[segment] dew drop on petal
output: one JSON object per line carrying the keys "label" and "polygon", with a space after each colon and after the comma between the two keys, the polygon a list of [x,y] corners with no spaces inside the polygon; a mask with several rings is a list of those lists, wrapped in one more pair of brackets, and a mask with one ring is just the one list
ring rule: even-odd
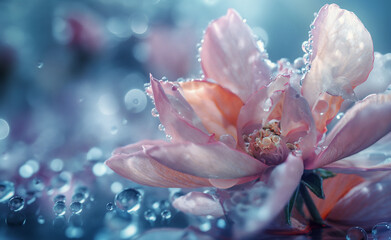
{"label": "dew drop on petal", "polygon": [[53,212],[54,210],[55,215],[60,216],[64,215],[66,212],[66,206],[64,201],[58,201],[54,204],[53,208]]}
{"label": "dew drop on petal", "polygon": [[380,240],[387,239],[391,239],[391,224],[387,222],[383,222],[376,224],[372,229],[372,236],[374,240]]}
{"label": "dew drop on petal", "polygon": [[15,212],[19,211],[23,209],[25,205],[25,202],[23,198],[19,196],[15,196],[11,198],[8,203],[8,206],[11,211],[15,211]]}
{"label": "dew drop on petal", "polygon": [[14,195],[15,191],[14,183],[13,183],[9,181],[0,181],[0,203],[6,202],[8,200]]}
{"label": "dew drop on petal", "polygon": [[365,230],[360,227],[356,226],[357,227],[351,227],[347,232],[346,239],[349,240],[366,240],[367,238],[367,234]]}
{"label": "dew drop on petal", "polygon": [[159,124],[158,127],[159,130],[161,131],[165,131],[165,128],[163,124]]}
{"label": "dew drop on petal", "polygon": [[119,193],[115,196],[115,204],[118,209],[125,212],[131,213],[135,212],[140,208],[141,204],[142,196],[140,192],[134,189],[130,188],[128,188]]}
{"label": "dew drop on petal", "polygon": [[151,113],[153,117],[159,117],[159,114],[156,108],[152,108]]}

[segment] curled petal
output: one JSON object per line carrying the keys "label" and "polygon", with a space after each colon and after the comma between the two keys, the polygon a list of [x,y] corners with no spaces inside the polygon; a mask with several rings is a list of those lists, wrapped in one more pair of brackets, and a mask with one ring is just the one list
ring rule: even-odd
{"label": "curled petal", "polygon": [[165,126],[166,133],[172,136],[173,142],[188,141],[199,143],[205,143],[211,141],[212,137],[207,134],[200,129],[194,126],[193,122],[180,115],[177,109],[186,109],[186,115],[192,115],[191,110],[185,107],[179,108],[175,108],[180,104],[185,104],[184,100],[174,101],[169,99],[170,95],[166,94],[160,82],[151,76],[151,85],[153,93],[156,109],[158,110],[161,123]]}
{"label": "curled petal", "polygon": [[229,147],[223,143],[219,142],[214,142],[214,143],[199,145],[192,143],[173,144],[164,146],[155,146],[147,150],[146,153],[154,159],[164,165],[175,170],[199,177],[212,178],[232,179],[260,175],[268,166],[253,158],[249,155]]}
{"label": "curled petal", "polygon": [[199,192],[191,192],[187,194],[178,198],[173,201],[173,206],[180,211],[196,215],[203,216],[208,216],[219,217],[224,215],[223,209],[219,201],[208,194]]}
{"label": "curled petal", "polygon": [[[267,187],[269,188],[268,195],[262,205],[251,213],[245,220],[244,227],[243,229],[236,229],[236,234],[240,236],[253,234],[263,230],[282,210],[287,203],[298,186],[303,172],[303,164],[302,159],[291,154],[290,154],[285,162],[279,165],[273,169],[267,180]],[[244,228],[246,232],[243,232]]]}
{"label": "curled petal", "polygon": [[202,46],[201,54],[201,63],[206,78],[212,79],[236,94],[244,101],[256,90],[261,87],[267,85],[270,81],[270,71],[268,66],[265,61],[266,54],[260,51],[249,27],[245,24],[240,16],[234,10],[229,9],[226,15],[211,23],[208,27],[205,34]]}
{"label": "curled petal", "polygon": [[369,228],[378,223],[384,221],[389,221],[389,217],[391,214],[391,202],[387,196],[390,196],[391,192],[391,175],[387,173],[376,174],[382,176],[372,180],[364,182],[356,186],[337,203],[328,215],[328,219],[337,222],[352,226],[357,225]]}
{"label": "curled petal", "polygon": [[378,95],[371,95],[361,101],[356,103],[343,117],[326,137],[326,139],[323,145],[324,150],[319,154],[313,163],[309,164],[306,168],[316,168],[321,167],[359,152],[364,149],[370,146],[391,131],[391,95],[383,94]]}
{"label": "curled petal", "polygon": [[147,156],[144,151],[154,145],[166,145],[170,143],[162,141],[145,141],[128,146],[116,150],[113,156],[105,162],[111,169],[120,175],[140,184],[145,185],[159,187],[193,188],[211,186],[208,179],[193,176],[176,171],[165,166]]}
{"label": "curled petal", "polygon": [[391,133],[381,139],[370,147],[363,150],[358,153],[348,157],[324,166],[324,168],[337,172],[341,172],[350,173],[361,171],[372,171],[387,170],[391,170],[391,147]]}
{"label": "curled petal", "polygon": [[214,133],[218,140],[222,135],[228,134],[232,136],[236,139],[236,124],[240,109],[244,105],[240,98],[228,90],[214,83],[203,81],[182,82],[181,85],[184,96],[201,120],[206,129],[211,133]]}

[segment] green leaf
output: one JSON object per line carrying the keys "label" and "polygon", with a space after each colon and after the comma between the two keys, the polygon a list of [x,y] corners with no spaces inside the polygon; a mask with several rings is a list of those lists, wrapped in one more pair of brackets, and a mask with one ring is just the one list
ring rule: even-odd
{"label": "green leaf", "polygon": [[323,169],[320,168],[315,170],[318,175],[323,179],[331,178],[332,177],[336,176],[336,174],[330,171]]}
{"label": "green leaf", "polygon": [[324,199],[325,197],[323,190],[323,186],[322,185],[323,181],[322,177],[315,173],[309,173],[302,176],[302,183],[306,185],[308,189],[309,189],[319,198]]}
{"label": "green leaf", "polygon": [[293,194],[291,198],[285,208],[285,215],[286,221],[290,226],[291,222],[291,213],[297,197],[298,196],[299,188],[297,188]]}

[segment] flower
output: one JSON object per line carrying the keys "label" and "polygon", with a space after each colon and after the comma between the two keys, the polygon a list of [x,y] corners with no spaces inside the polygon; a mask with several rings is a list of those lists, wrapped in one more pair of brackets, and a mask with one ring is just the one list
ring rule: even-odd
{"label": "flower", "polygon": [[[178,82],[159,81],[151,76],[151,86],[147,90],[153,99],[161,121],[172,142],[147,140],[116,149],[106,164],[120,175],[141,184],[150,186],[187,188],[212,187],[224,189],[256,180],[255,189],[266,189],[267,193],[256,213],[255,221],[246,221],[245,231],[256,231],[264,227],[281,212],[296,191],[305,171],[320,168],[332,169],[341,172],[359,172],[391,169],[391,163],[383,159],[373,160],[366,157],[355,159],[348,157],[369,147],[391,131],[391,95],[386,93],[370,95],[350,108],[331,130],[326,129],[338,113],[344,99],[354,99],[354,88],[364,82],[372,69],[374,57],[371,36],[357,17],[352,13],[333,4],[323,6],[311,26],[310,39],[304,45],[306,66],[304,75],[286,61],[279,61],[277,68],[268,58],[261,42],[255,40],[250,29],[234,10],[228,10],[227,14],[211,23],[206,30],[200,54],[202,67],[205,76],[203,80],[182,81]],[[230,211],[230,207],[222,207],[224,196],[216,198],[204,193],[191,193],[174,201],[174,206],[183,211],[200,215],[223,215],[225,211]]]}

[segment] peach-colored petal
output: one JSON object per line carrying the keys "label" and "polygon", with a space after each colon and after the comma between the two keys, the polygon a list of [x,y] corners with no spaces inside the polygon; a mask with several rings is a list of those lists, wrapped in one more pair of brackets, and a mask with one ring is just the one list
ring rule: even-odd
{"label": "peach-colored petal", "polygon": [[325,196],[325,199],[321,199],[317,197],[311,192],[310,193],[315,204],[317,208],[323,219],[326,219],[329,214],[338,201],[344,197],[350,190],[361,183],[365,181],[362,177],[356,175],[350,174],[338,174],[331,178],[325,179],[323,182],[323,188]]}
{"label": "peach-colored petal", "polygon": [[[200,129],[194,126],[193,123],[178,112],[177,105],[174,104],[174,101],[170,101],[169,98],[170,95],[166,95],[166,94],[160,82],[151,76],[151,86],[153,91],[153,95],[156,107],[159,113],[159,117],[162,124],[164,125],[166,133],[172,137],[172,142],[191,141],[197,143],[205,143],[210,141],[212,137],[207,134]],[[186,115],[187,113],[192,110],[187,110]],[[177,91],[176,89],[171,91]],[[184,103],[181,100],[180,103]]]}
{"label": "peach-colored petal", "polygon": [[236,229],[236,234],[240,236],[247,235],[251,235],[259,232],[263,229],[279,214],[290,199],[293,193],[297,188],[303,173],[303,162],[301,158],[290,154],[287,158],[285,162],[279,165],[273,169],[267,181],[268,193],[264,203],[259,207],[246,216],[244,228]]}
{"label": "peach-colored petal", "polygon": [[214,143],[198,145],[193,143],[188,143],[174,144],[163,146],[154,146],[146,151],[147,154],[164,165],[175,170],[200,177],[230,179],[239,178],[257,175],[260,175],[268,166],[253,158],[247,154],[231,148],[220,142],[214,142]]}
{"label": "peach-colored petal", "polygon": [[318,155],[314,162],[305,167],[309,169],[321,167],[359,152],[364,149],[370,146],[391,131],[391,95],[383,94],[371,95],[361,101],[356,103],[343,117],[326,137],[326,139],[323,145],[324,150]]}
{"label": "peach-colored petal", "polygon": [[192,214],[200,216],[208,216],[219,217],[224,215],[224,212],[219,200],[215,199],[210,195],[205,193],[197,192],[191,192],[183,196],[179,197],[173,201],[173,206],[177,209],[183,212]]}
{"label": "peach-colored petal", "polygon": [[267,85],[270,81],[270,71],[268,66],[264,60],[267,55],[260,51],[254,38],[253,34],[248,26],[244,23],[242,18],[233,10],[229,9],[226,15],[211,23],[208,27],[205,34],[202,46],[201,55],[201,63],[206,78],[212,79],[236,94],[244,101],[255,91],[261,87]]}
{"label": "peach-colored petal", "polygon": [[203,124],[209,133],[214,133],[217,139],[219,139],[221,135],[229,134],[236,139],[236,124],[240,109],[244,105],[240,98],[228,90],[214,83],[203,81],[191,81],[189,82],[184,82],[180,84],[182,88],[183,94],[187,101],[189,103],[201,120]]}
{"label": "peach-colored petal", "polygon": [[358,153],[348,157],[324,166],[324,168],[338,172],[344,172],[349,173],[361,171],[372,171],[391,170],[391,133],[390,133],[371,146]]}
{"label": "peach-colored petal", "polygon": [[362,183],[356,186],[337,203],[328,215],[328,219],[340,223],[353,226],[357,225],[363,227],[370,228],[377,223],[385,221],[389,221],[391,214],[391,202],[389,198],[391,194],[391,175],[387,173],[380,174],[376,173],[380,177]]}
{"label": "peach-colored petal", "polygon": [[354,88],[366,80],[373,66],[373,46],[371,36],[359,19],[351,12],[341,9],[335,4],[323,6],[313,24],[314,27],[311,31],[313,37],[312,52],[310,60],[311,64],[311,70],[307,73],[303,82],[303,94],[308,101],[312,109],[317,127],[318,131],[321,133],[325,132],[325,126],[337,113],[343,100],[340,96],[344,98],[352,98]]}
{"label": "peach-colored petal", "polygon": [[173,170],[148,157],[143,151],[141,151],[131,154],[114,155],[104,163],[118,174],[139,184],[157,187],[188,188],[195,188],[212,186],[207,179],[194,176]]}

